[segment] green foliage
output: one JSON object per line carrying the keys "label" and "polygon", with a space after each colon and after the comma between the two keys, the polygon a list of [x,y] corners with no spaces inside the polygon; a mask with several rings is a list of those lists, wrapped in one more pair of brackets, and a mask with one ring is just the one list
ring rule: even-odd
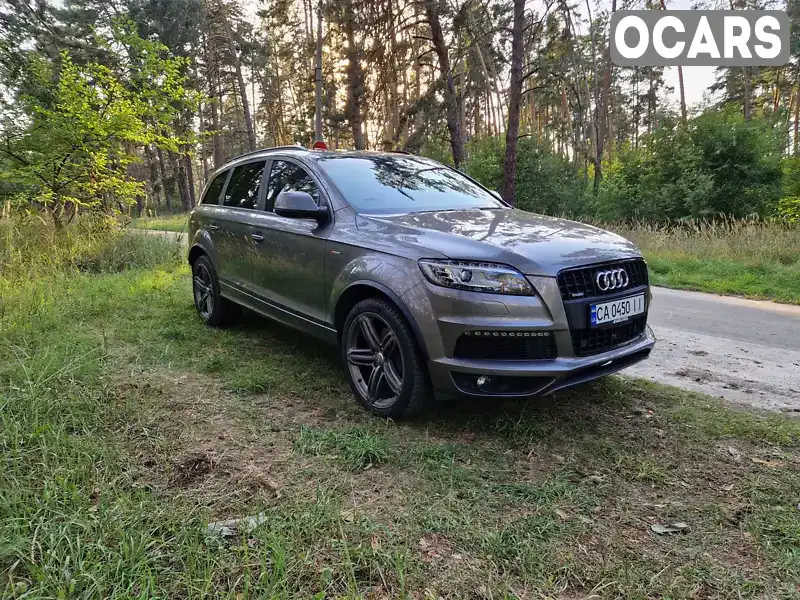
{"label": "green foliage", "polygon": [[781,220],[789,224],[800,225],[800,196],[792,196],[790,197],[785,197],[780,200],[778,206],[778,215]]}
{"label": "green foliage", "polygon": [[766,217],[775,214],[781,191],[781,139],[769,121],[763,119],[747,122],[734,110],[707,112],[694,119],[685,128],[669,120],[664,120],[650,137],[645,148],[624,150],[607,166],[599,194],[593,203],[591,214],[603,220],[640,219],[659,221],[728,215],[740,218],[755,215]]}
{"label": "green foliage", "polygon": [[143,192],[143,183],[131,175],[130,167],[138,158],[135,148],[154,143],[166,149],[177,151],[186,140],[174,133],[173,124],[183,110],[195,108],[200,95],[185,88],[185,59],[172,57],[163,45],[139,38],[128,23],[114,26],[112,40],[96,40],[100,46],[119,51],[118,64],[78,63],[65,50],[55,62],[43,54],[31,54],[27,66],[30,92],[22,93],[14,115],[3,123],[2,178],[17,189],[16,199],[43,207],[51,214],[56,226],[72,220],[80,210],[101,208],[107,210],[133,203]]}
{"label": "green foliage", "polygon": [[[519,140],[517,162],[517,187],[516,206],[521,209],[540,213],[572,215],[583,213],[583,183],[569,162],[532,138],[523,138]],[[495,138],[483,138],[472,143],[465,171],[490,189],[499,189],[502,181],[505,152],[504,144]]]}
{"label": "green foliage", "polygon": [[39,96],[23,96],[20,101],[26,120],[22,129],[6,129],[6,136],[9,141],[4,151],[8,160],[2,176],[26,190],[27,195],[51,211],[57,224],[65,217],[71,218],[81,208],[96,208],[108,197],[123,202],[132,202],[142,185],[127,176],[126,169],[135,157],[126,149],[126,145],[148,142],[147,131],[137,101],[106,66],[93,64],[80,66],[75,64],[67,53],[62,53],[59,73],[54,72],[54,66],[41,56],[32,64],[31,74],[43,88],[54,78],[50,102],[44,103]]}

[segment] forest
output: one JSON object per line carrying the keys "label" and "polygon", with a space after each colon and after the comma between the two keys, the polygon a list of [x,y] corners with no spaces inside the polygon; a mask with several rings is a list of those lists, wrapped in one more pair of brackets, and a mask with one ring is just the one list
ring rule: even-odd
{"label": "forest", "polygon": [[[792,223],[800,219],[800,32],[792,29],[792,61],[783,67],[718,68],[705,101],[688,108],[680,69],[678,91],[666,86],[663,68],[620,68],[611,63],[607,25],[612,11],[625,8],[667,9],[665,2],[595,4],[590,2],[501,0],[69,0],[4,0],[0,9],[0,165],[3,214],[45,214],[58,228],[84,212],[122,213],[134,217],[186,212],[195,204],[211,172],[236,155],[259,147],[313,143],[316,82],[320,79],[322,136],[331,148],[410,151],[439,159],[467,172],[522,209],[603,221],[675,222],[688,219],[751,218]],[[322,72],[314,70],[318,38],[322,49]],[[798,19],[798,4],[790,0],[786,7],[792,21]],[[735,8],[754,8],[756,3],[743,0]]]}

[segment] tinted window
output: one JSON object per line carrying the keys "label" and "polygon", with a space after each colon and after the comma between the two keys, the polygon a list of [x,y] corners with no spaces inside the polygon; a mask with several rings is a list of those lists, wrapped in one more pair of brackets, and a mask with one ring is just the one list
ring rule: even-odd
{"label": "tinted window", "polygon": [[265,165],[264,161],[263,162],[249,163],[235,167],[224,195],[224,205],[234,207],[252,209],[256,208],[258,193],[262,179],[263,170]]}
{"label": "tinted window", "polygon": [[226,179],[228,175],[228,171],[226,171],[217,175],[209,186],[208,190],[202,200],[201,204],[218,204],[220,195]]}
{"label": "tinted window", "polygon": [[267,191],[267,206],[270,211],[274,205],[275,198],[283,191],[302,191],[308,193],[319,205],[319,191],[317,186],[309,174],[302,168],[296,164],[280,160],[274,160],[272,164]]}
{"label": "tinted window", "polygon": [[371,156],[329,156],[318,159],[321,166],[337,186],[348,202],[358,210],[369,213],[415,212],[452,209],[498,208],[506,206],[489,192],[456,171],[434,161],[414,156],[393,156],[375,155]]}

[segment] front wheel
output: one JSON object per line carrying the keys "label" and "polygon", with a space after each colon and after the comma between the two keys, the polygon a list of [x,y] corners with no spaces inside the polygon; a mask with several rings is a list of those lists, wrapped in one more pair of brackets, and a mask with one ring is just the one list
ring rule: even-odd
{"label": "front wheel", "polygon": [[431,388],[425,363],[412,332],[403,315],[389,302],[376,298],[369,298],[358,303],[350,312],[345,322],[341,338],[341,352],[350,385],[359,403],[375,414],[387,418],[409,417],[420,413],[431,400]]}

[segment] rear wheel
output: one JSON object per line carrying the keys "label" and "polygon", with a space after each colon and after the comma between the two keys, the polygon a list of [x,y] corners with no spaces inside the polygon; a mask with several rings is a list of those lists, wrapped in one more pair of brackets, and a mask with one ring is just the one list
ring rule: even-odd
{"label": "rear wheel", "polygon": [[367,409],[379,416],[395,418],[407,417],[419,414],[429,402],[431,395],[431,388],[425,363],[412,332],[403,315],[389,302],[376,298],[369,298],[358,303],[350,312],[345,322],[341,338],[341,352],[350,385],[358,401]]}
{"label": "rear wheel", "polygon": [[205,256],[201,256],[194,262],[192,270],[193,276],[193,293],[195,306],[200,316],[207,325],[214,326],[223,326],[233,323],[238,317],[240,313],[240,306],[226,299],[221,296],[219,283],[216,272],[210,259]]}

